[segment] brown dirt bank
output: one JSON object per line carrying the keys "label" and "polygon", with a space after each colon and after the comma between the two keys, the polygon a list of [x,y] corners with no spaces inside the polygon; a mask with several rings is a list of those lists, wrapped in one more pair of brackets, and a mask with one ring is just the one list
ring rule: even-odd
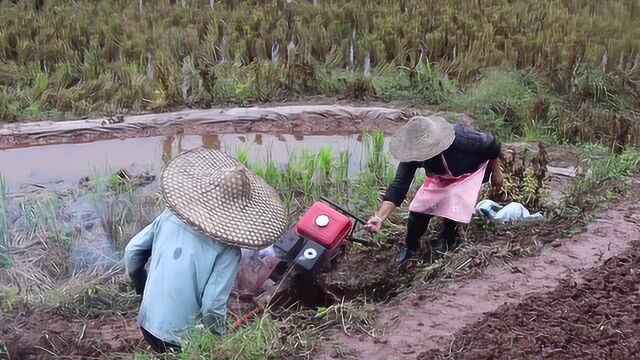
{"label": "brown dirt bank", "polygon": [[630,251],[606,260],[603,265],[586,275],[580,284],[570,280],[565,281],[553,291],[531,296],[519,304],[508,304],[487,315],[480,321],[457,332],[449,350],[434,350],[422,354],[417,358],[421,360],[442,359],[472,360],[527,359],[603,359],[619,360],[640,358],[640,339],[637,335],[640,331],[640,242],[636,242]]}
{"label": "brown dirt bank", "polygon": [[[531,294],[551,291],[564,281],[571,281],[580,284],[587,280],[589,270],[602,264],[608,258],[623,253],[633,241],[637,240],[640,233],[640,203],[627,201],[603,213],[600,218],[589,225],[585,233],[563,240],[559,240],[536,256],[515,261],[507,265],[493,265],[484,270],[482,274],[474,278],[453,281],[436,293],[429,287],[408,292],[380,307],[375,322],[375,328],[381,330],[383,335],[374,338],[364,335],[348,335],[336,331],[328,337],[334,342],[333,347],[341,350],[323,349],[316,358],[327,359],[343,357],[361,359],[411,359],[424,352],[434,349],[448,349],[457,334],[466,326],[470,326],[480,319],[487,313],[495,311],[503,304],[516,304],[526,300]],[[475,327],[476,336],[483,331]],[[488,342],[486,346],[492,346],[496,344]],[[475,344],[483,350],[483,344]],[[503,337],[495,342],[505,341]],[[471,356],[463,359],[478,358]],[[509,346],[508,342],[501,345]],[[469,344],[465,342],[466,350]]]}
{"label": "brown dirt bank", "polygon": [[180,131],[187,134],[220,133],[246,133],[251,132],[266,133],[283,133],[307,135],[318,134],[346,134],[372,130],[393,131],[411,115],[416,113],[429,114],[430,111],[410,111],[398,109],[378,107],[358,107],[334,105],[298,105],[267,108],[249,108],[190,110],[168,113],[125,116],[122,122],[111,123],[104,118],[96,119],[53,122],[49,121],[0,125],[0,149],[59,143],[74,143],[117,138],[137,137],[163,135]]}

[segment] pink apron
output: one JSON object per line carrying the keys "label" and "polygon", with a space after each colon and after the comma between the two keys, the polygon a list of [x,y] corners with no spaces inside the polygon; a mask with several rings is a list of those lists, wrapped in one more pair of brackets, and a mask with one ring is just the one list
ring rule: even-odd
{"label": "pink apron", "polygon": [[416,194],[410,205],[410,211],[444,217],[460,223],[469,223],[473,214],[488,162],[483,163],[475,172],[455,177],[452,175],[443,156],[442,160],[446,171],[446,175],[433,177],[434,178],[426,177],[423,184]]}

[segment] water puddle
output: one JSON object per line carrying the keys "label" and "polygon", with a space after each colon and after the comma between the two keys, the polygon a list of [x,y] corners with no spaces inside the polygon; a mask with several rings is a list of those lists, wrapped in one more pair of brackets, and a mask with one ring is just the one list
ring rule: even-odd
{"label": "water puddle", "polygon": [[0,150],[0,175],[4,177],[10,192],[35,186],[53,189],[59,189],[76,183],[82,178],[89,175],[109,174],[120,169],[126,169],[133,173],[147,172],[159,175],[165,163],[182,151],[200,146],[222,150],[234,155],[240,149],[245,149],[251,162],[264,161],[269,158],[278,165],[287,165],[290,153],[303,150],[316,151],[323,147],[329,147],[336,156],[342,151],[349,151],[350,171],[359,170],[363,156],[362,135],[316,135],[310,136],[249,133],[243,134],[175,135],[140,138],[134,138],[99,141],[89,143],[48,145],[4,150]]}

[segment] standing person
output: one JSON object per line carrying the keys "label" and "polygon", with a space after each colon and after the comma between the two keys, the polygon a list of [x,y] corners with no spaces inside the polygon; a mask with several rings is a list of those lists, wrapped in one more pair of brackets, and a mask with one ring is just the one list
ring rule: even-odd
{"label": "standing person", "polygon": [[[223,334],[226,318],[226,303],[239,268],[241,248],[260,249],[268,246],[284,232],[287,226],[284,207],[275,191],[266,182],[233,158],[219,151],[200,147],[181,154],[168,165],[162,175],[160,190],[167,209],[128,243],[125,250],[124,260],[126,271],[142,299],[138,319],[142,334],[155,351],[161,352],[180,348],[180,338],[199,323],[218,334]],[[148,272],[144,268],[149,260]]]}
{"label": "standing person", "polygon": [[401,206],[413,181],[417,168],[424,168],[427,177],[411,203],[404,245],[396,258],[396,263],[402,263],[414,255],[419,246],[419,241],[426,231],[432,217],[437,216],[444,218],[444,230],[432,250],[434,256],[458,245],[457,236],[458,223],[469,223],[472,216],[482,183],[488,182],[490,178],[494,187],[501,187],[503,179],[499,160],[501,145],[490,135],[468,129],[459,124],[451,125],[441,117],[425,117],[419,116],[413,118],[396,132],[390,142],[390,152],[399,162],[395,178],[388,188],[379,209],[365,226],[366,230],[373,233],[377,232],[396,207]]}

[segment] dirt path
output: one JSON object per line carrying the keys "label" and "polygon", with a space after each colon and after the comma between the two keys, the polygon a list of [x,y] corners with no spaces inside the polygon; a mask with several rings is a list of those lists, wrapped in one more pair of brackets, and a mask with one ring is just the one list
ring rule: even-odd
{"label": "dirt path", "polygon": [[534,293],[551,291],[563,281],[569,280],[581,283],[589,270],[602,264],[606,259],[624,252],[631,242],[640,239],[640,202],[625,202],[606,212],[589,225],[586,232],[571,238],[557,241],[538,255],[513,262],[510,267],[492,265],[476,278],[451,283],[432,299],[433,293],[426,289],[414,291],[398,298],[380,308],[375,327],[383,330],[383,335],[375,338],[364,335],[358,336],[348,336],[341,332],[330,335],[333,349],[324,349],[316,358],[327,359],[339,357],[334,349],[339,348],[343,357],[359,359],[413,359],[420,353],[433,349],[448,349],[452,342],[454,334],[464,327],[477,322],[484,314],[494,310],[503,304],[519,303]]}

